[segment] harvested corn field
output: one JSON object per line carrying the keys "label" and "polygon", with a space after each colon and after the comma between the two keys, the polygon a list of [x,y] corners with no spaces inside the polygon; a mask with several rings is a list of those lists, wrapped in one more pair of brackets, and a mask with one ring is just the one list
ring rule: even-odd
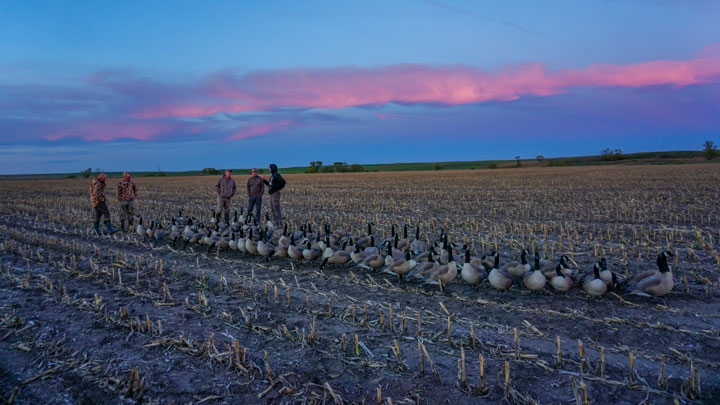
{"label": "harvested corn field", "polygon": [[[696,165],[510,169],[430,172],[287,175],[282,204],[289,228],[247,218],[241,210],[247,200],[242,192],[232,200],[238,212],[228,227],[214,219],[216,177],[138,178],[137,214],[144,219],[126,233],[96,235],[92,232],[87,179],[2,181],[0,187],[0,396],[18,403],[370,403],[622,403],[710,403],[720,397],[720,255],[720,165]],[[500,291],[487,281],[490,272],[520,258],[524,248],[532,270],[534,253],[554,266],[562,255],[572,288],[561,293],[549,284],[536,289],[514,279],[508,291]],[[665,296],[639,296],[633,275],[657,268],[665,260],[675,287]],[[592,298],[582,289],[583,280],[594,281],[593,264],[603,259],[618,282],[607,281],[605,293]],[[470,286],[461,275],[467,250],[472,258],[499,259],[476,270],[482,281]],[[458,275],[449,281],[399,268],[420,266],[430,260]],[[357,266],[354,255],[376,246],[379,266],[365,260]],[[310,254],[294,260],[284,243]],[[119,204],[107,193],[114,221]],[[109,191],[119,179],[108,179]]]}

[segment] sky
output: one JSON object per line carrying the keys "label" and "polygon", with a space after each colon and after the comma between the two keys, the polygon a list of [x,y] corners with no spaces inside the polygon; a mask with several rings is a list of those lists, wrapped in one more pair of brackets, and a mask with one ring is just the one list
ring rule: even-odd
{"label": "sky", "polygon": [[549,2],[510,0],[500,2],[415,0],[345,2],[329,0],[254,2],[226,1],[0,1],[0,174],[78,172],[88,167],[107,171],[198,170],[205,167],[234,168],[307,165],[310,161],[362,163],[480,160],[593,155],[608,147],[629,152],[669,150],[700,150],[704,140],[720,141],[720,2],[705,0],[560,0]]}

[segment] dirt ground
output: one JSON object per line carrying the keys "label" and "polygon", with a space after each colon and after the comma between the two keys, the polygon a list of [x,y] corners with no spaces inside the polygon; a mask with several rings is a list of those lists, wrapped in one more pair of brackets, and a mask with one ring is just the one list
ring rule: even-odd
{"label": "dirt ground", "polygon": [[[186,249],[128,234],[97,237],[88,233],[87,180],[0,182],[0,398],[15,403],[441,403],[582,403],[609,404],[720,403],[720,271],[716,262],[720,189],[720,170],[713,165],[697,165],[678,170],[664,167],[556,169],[498,170],[491,176],[471,172],[290,176],[285,207],[292,224],[328,222],[360,233],[371,219],[385,238],[391,223],[422,223],[428,234],[447,228],[455,240],[468,240],[479,254],[497,246],[504,260],[515,259],[522,244],[554,255],[568,251],[583,269],[602,251],[619,273],[655,267],[653,257],[661,247],[679,251],[675,290],[663,299],[611,294],[593,300],[577,288],[565,294],[550,291],[530,292],[514,288],[501,294],[485,283],[477,287],[465,285],[459,277],[442,292],[436,287],[398,280],[395,276],[348,266],[319,269],[319,262],[302,264],[192,246]],[[213,181],[209,179],[136,179],[148,202],[138,210],[149,218],[173,215],[181,207],[199,217],[208,209],[211,191],[190,192]],[[688,188],[695,194],[665,198],[662,192]],[[32,198],[38,187],[46,191],[45,197]],[[374,187],[380,197],[367,197]]]}

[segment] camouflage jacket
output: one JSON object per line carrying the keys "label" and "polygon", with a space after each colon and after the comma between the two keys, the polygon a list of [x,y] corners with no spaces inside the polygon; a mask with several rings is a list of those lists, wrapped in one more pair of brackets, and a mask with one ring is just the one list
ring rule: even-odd
{"label": "camouflage jacket", "polygon": [[135,184],[131,181],[122,180],[122,181],[118,183],[118,188],[117,192],[119,201],[132,201],[136,199],[137,194],[137,190]]}
{"label": "camouflage jacket", "polygon": [[90,188],[90,195],[91,205],[94,207],[100,203],[106,201],[105,196],[105,188],[106,184],[105,181],[101,181],[97,178],[92,181]]}

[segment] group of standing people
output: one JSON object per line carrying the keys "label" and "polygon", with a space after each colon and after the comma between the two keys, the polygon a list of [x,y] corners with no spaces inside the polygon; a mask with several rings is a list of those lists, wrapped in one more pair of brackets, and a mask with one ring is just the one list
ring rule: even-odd
{"label": "group of standing people", "polygon": [[[273,221],[278,224],[283,223],[283,218],[280,203],[281,194],[280,191],[285,185],[285,179],[279,174],[276,164],[270,164],[269,168],[271,175],[269,180],[266,180],[264,175],[258,176],[258,168],[252,168],[251,175],[247,182],[248,205],[247,209],[248,215],[255,209],[255,219],[261,220],[261,213],[262,199],[266,184],[268,187],[268,191],[271,201],[271,210],[273,217]],[[217,208],[215,212],[216,218],[219,222],[221,215],[224,215],[224,219],[226,223],[230,223],[230,215],[231,199],[235,194],[237,189],[235,181],[232,178],[232,171],[227,169],[224,176],[219,179],[216,184],[217,198]]]}
{"label": "group of standing people", "polygon": [[[137,187],[132,181],[130,172],[125,171],[123,175],[123,179],[118,183],[117,194],[120,207],[120,229],[113,227],[109,210],[106,202],[105,191],[107,175],[103,173],[99,174],[92,182],[90,186],[90,199],[94,214],[93,229],[97,234],[101,234],[100,221],[104,218],[105,231],[109,234],[113,234],[121,230],[127,232],[133,230],[135,211],[135,201],[137,197]],[[269,168],[271,175],[268,181],[264,175],[258,176],[258,169],[253,168],[250,177],[247,182],[248,206],[247,211],[249,215],[254,209],[256,220],[261,220],[261,214],[262,198],[267,185],[271,201],[271,210],[275,224],[283,224],[283,218],[280,205],[281,191],[286,183],[278,171],[277,165],[270,163]],[[216,182],[217,206],[215,213],[216,219],[219,221],[222,214],[226,223],[230,223],[231,200],[236,193],[237,189],[235,182],[232,178],[232,170],[227,169],[224,175]]]}
{"label": "group of standing people", "polygon": [[[92,182],[90,188],[90,195],[91,203],[95,217],[93,223],[93,229],[96,233],[100,234],[100,221],[104,218],[104,224],[108,234],[114,234],[120,230],[112,226],[110,213],[106,202],[105,191],[107,175],[101,172]],[[123,180],[118,183],[117,194],[121,209],[120,218],[121,230],[126,231],[132,228],[134,220],[134,202],[137,196],[137,190],[136,185],[132,182],[130,172],[123,172]]]}

